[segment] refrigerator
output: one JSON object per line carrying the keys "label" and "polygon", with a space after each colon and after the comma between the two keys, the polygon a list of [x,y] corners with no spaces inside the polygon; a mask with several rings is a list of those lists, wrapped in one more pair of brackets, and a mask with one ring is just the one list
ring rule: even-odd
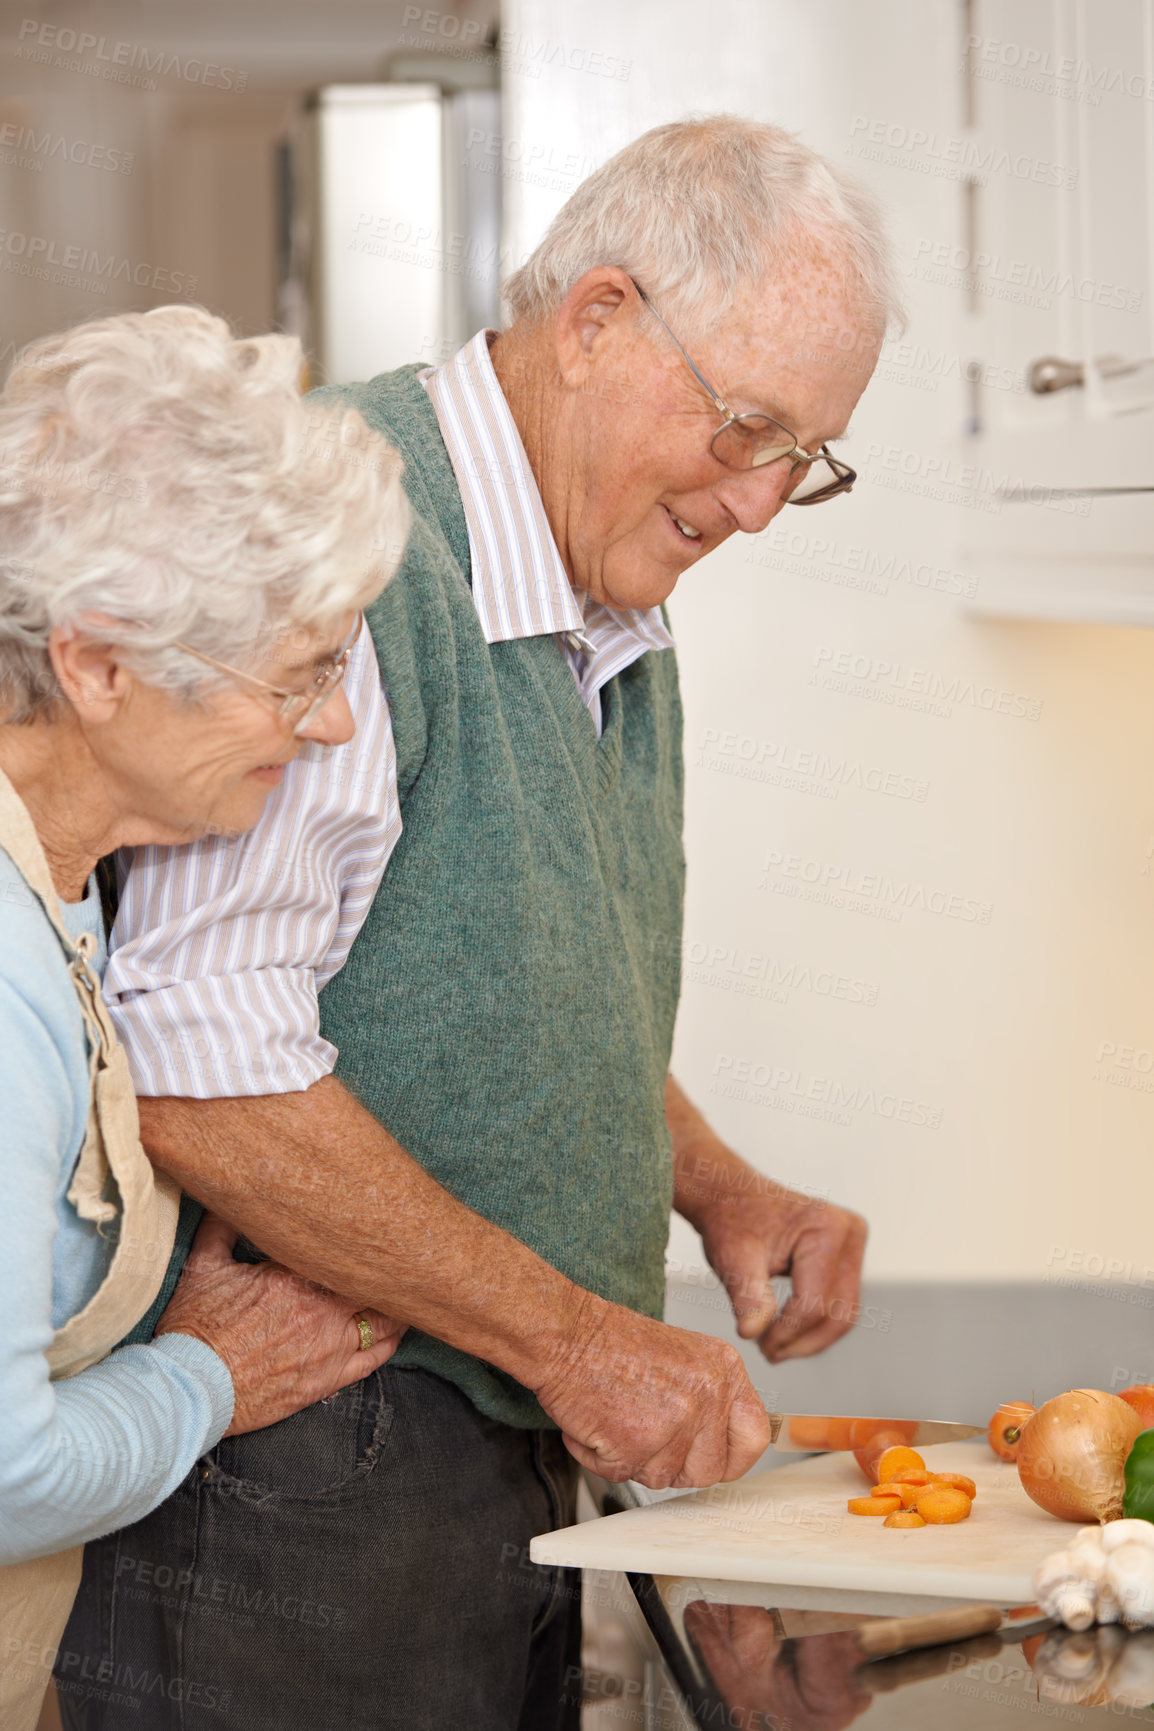
{"label": "refrigerator", "polygon": [[309,356],[310,384],[354,382],[411,361],[441,362],[480,328],[499,324],[501,189],[500,92],[495,88],[452,88],[430,81],[331,85],[311,92],[279,156],[278,311],[282,327],[299,335]]}

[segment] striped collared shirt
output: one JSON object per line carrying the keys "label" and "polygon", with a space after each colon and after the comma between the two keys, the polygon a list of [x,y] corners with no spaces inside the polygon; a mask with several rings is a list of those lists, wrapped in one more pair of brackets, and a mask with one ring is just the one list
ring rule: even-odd
{"label": "striped collared shirt", "polygon": [[575,593],[567,577],[520,435],[495,375],[489,353],[492,332],[481,331],[448,365],[424,377],[460,490],[468,529],[474,602],[486,641],[493,643],[552,633],[558,635],[600,735],[602,687],[647,649],[664,649],[673,643],[659,610],[612,610]]}
{"label": "striped collared shirt", "polygon": [[[401,831],[392,727],[370,634],[362,627],[345,678],[357,734],[342,747],[306,746],[289,766],[254,829],[239,837],[213,837],[184,847],[127,850],[121,860],[122,889],[105,989],[140,1094],[217,1097],[299,1091],[333,1070],[337,1052],[320,1036],[317,992],[342,967],[375,895]],[[523,445],[490,361],[491,332],[481,332],[443,368],[422,375],[460,488],[470,547],[473,600],[488,643],[554,634],[600,733],[602,687],[647,650],[671,646],[659,609],[615,611],[575,594],[566,576]]]}

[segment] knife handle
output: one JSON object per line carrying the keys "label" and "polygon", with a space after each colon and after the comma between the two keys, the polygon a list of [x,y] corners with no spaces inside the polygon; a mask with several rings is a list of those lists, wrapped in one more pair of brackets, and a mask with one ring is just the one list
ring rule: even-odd
{"label": "knife handle", "polygon": [[995,1631],[1002,1626],[1004,1610],[996,1605],[969,1605],[911,1617],[883,1619],[861,1626],[857,1636],[858,1648],[866,1661],[885,1658],[902,1651],[968,1639],[976,1635]]}

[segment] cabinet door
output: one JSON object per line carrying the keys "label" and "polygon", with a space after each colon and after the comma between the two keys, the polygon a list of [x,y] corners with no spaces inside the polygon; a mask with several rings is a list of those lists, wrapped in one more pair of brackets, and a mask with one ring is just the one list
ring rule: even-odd
{"label": "cabinet door", "polygon": [[999,508],[969,532],[971,554],[990,610],[1088,618],[1154,620],[1154,0],[973,0],[968,6],[964,76],[973,137],[970,207],[970,343],[975,376],[1015,377],[1025,384],[1019,392],[985,390],[976,383],[971,454]]}

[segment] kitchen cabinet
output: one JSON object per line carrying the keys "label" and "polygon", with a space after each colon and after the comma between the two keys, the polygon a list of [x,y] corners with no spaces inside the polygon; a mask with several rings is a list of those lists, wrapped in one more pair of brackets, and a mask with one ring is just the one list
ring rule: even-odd
{"label": "kitchen cabinet", "polygon": [[956,278],[966,300],[971,417],[961,456],[972,505],[963,539],[963,563],[979,595],[974,611],[989,615],[1150,625],[1154,614],[1154,2],[1143,0],[974,0],[964,7],[966,27],[961,72],[966,116],[963,243],[926,262],[931,270]]}

